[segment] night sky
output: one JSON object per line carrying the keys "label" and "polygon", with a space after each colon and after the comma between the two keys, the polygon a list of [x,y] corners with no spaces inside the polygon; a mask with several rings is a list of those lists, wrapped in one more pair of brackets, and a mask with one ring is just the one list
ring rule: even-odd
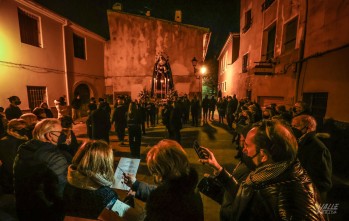
{"label": "night sky", "polygon": [[240,0],[48,0],[35,0],[40,4],[50,9],[76,23],[108,39],[109,35],[108,23],[106,14],[106,10],[112,8],[113,3],[120,2],[123,6],[123,11],[135,14],[141,14],[145,15],[146,11],[150,9],[152,17],[160,18],[173,21],[175,10],[182,9],[182,23],[195,25],[211,29],[212,34],[208,52],[206,59],[216,59],[225,41],[228,36],[229,32],[239,32],[239,4]]}

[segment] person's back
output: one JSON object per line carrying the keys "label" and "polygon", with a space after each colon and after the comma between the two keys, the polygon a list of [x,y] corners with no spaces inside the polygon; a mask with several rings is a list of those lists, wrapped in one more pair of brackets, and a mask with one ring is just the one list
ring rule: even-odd
{"label": "person's back", "polygon": [[114,181],[113,162],[114,164],[113,152],[110,146],[105,141],[88,141],[80,148],[73,160],[72,165],[70,165],[68,171],[67,184],[64,191],[65,213],[68,216],[92,219],[97,219],[104,208],[111,208],[118,198],[118,195],[110,188]]}
{"label": "person's back", "polygon": [[150,192],[146,205],[146,216],[145,220],[157,221],[161,221],[165,220],[170,221],[175,221],[179,220],[184,221],[204,221],[202,200],[200,194],[196,189],[196,187],[198,180],[198,175],[195,169],[191,168],[186,153],[180,144],[172,140],[162,140],[149,151],[147,155],[147,163],[150,173],[154,176],[155,182],[160,185]]}
{"label": "person's back", "polygon": [[200,193],[195,189],[198,181],[198,175],[195,170],[191,170],[187,176],[182,176],[178,178],[170,180],[162,185],[158,186],[155,190],[152,191],[147,201],[146,207],[147,215],[145,220],[157,221],[161,221],[165,220],[170,221],[176,221],[180,220],[182,221],[203,220],[202,207],[202,203]]}
{"label": "person's back", "polygon": [[110,119],[110,117],[107,111],[103,109],[103,105],[102,107],[100,106],[97,110],[93,111],[91,115],[92,139],[97,139],[95,140],[102,139],[106,141],[109,142]]}
{"label": "person's back", "polygon": [[12,96],[7,99],[10,101],[10,105],[5,109],[5,112],[7,120],[10,120],[18,118],[22,115],[22,113],[21,109],[17,106],[21,104],[20,98],[16,96]]}
{"label": "person's back", "polygon": [[14,186],[15,192],[17,213],[20,220],[61,220],[63,215],[62,193],[66,182],[67,162],[56,146],[57,145],[59,134],[62,129],[58,120],[54,119],[45,119],[37,124],[33,132],[33,139],[25,143],[20,146],[14,164]]}
{"label": "person's back", "polygon": [[25,121],[18,119],[12,119],[9,123],[8,127],[7,135],[0,140],[0,160],[2,163],[0,173],[0,188],[4,192],[2,193],[13,194],[13,168],[14,160],[18,150],[19,146],[28,140],[28,136],[25,136],[26,130],[26,125]]}

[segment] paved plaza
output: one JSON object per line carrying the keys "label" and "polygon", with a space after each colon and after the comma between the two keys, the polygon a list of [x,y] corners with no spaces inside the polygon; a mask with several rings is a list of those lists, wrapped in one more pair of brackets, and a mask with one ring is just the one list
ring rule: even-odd
{"label": "paved plaza", "polygon": [[[232,143],[232,134],[225,125],[220,124],[216,121],[211,122],[199,127],[193,127],[188,124],[183,126],[181,133],[182,138],[181,143],[188,155],[191,164],[199,172],[199,178],[202,178],[204,173],[212,173],[212,169],[198,162],[198,158],[192,146],[194,140],[198,140],[201,145],[210,148],[214,153],[218,161],[230,171],[239,162],[234,157],[237,151]],[[343,180],[338,180],[338,177],[334,176],[333,181],[334,185],[328,197],[328,203],[321,206],[330,206],[336,203],[338,208],[335,213],[328,215],[329,220],[349,220],[349,204],[348,183]],[[146,153],[148,149],[162,139],[167,138],[167,132],[165,126],[159,121],[156,127],[146,128],[146,135],[143,135],[141,149],[141,160],[136,179],[150,183],[153,183],[153,179],[148,171],[145,160]],[[122,145],[118,142],[116,134],[113,127],[110,133],[110,143],[114,151],[116,165],[121,157],[130,157],[130,150],[127,135],[126,142]],[[220,205],[206,196],[202,195],[205,217],[205,221],[219,221],[219,211]],[[74,125],[73,129],[79,141],[83,141],[87,139],[86,132],[86,126],[83,118],[82,121]],[[140,208],[144,208],[144,203],[137,200],[136,207]],[[117,191],[121,198],[127,195],[125,192]]]}
{"label": "paved plaza", "polygon": [[[228,131],[224,125],[221,125],[214,121],[203,126],[197,127],[193,127],[189,125],[185,125],[181,131],[182,141],[181,143],[188,155],[191,164],[199,172],[199,178],[203,177],[203,173],[210,173],[213,171],[209,167],[198,162],[198,158],[193,148],[192,147],[193,141],[197,139],[201,145],[212,149],[217,159],[220,163],[228,168],[232,168],[238,162],[234,157],[236,153],[235,145],[232,144],[232,134]],[[141,160],[136,179],[150,183],[153,183],[153,179],[148,171],[145,160],[146,153],[148,149],[162,139],[167,138],[167,132],[165,126],[160,123],[155,127],[146,128],[146,135],[143,135],[142,139],[141,154]],[[113,127],[110,134],[110,143],[112,146],[114,151],[116,164],[121,157],[130,157],[130,152],[128,142],[125,142],[123,146],[118,142],[117,137],[114,131]],[[209,198],[202,195],[205,214],[205,220],[210,221],[219,220],[219,204]],[[82,141],[86,139],[86,124],[81,122],[73,126],[78,139]],[[141,206],[145,206],[141,202],[137,202]],[[125,140],[128,140],[127,135]]]}

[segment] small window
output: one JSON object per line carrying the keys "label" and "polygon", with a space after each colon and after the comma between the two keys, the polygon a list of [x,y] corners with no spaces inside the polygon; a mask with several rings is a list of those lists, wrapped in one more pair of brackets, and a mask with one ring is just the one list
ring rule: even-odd
{"label": "small window", "polygon": [[226,86],[226,82],[224,82],[224,92],[228,91],[227,90]]}
{"label": "small window", "polygon": [[248,71],[248,64],[249,66],[248,61],[248,56],[249,58],[248,54],[248,53],[243,56],[242,67],[242,72],[244,73]]}
{"label": "small window", "polygon": [[297,28],[298,18],[296,18],[286,24],[284,46],[284,52],[287,52],[292,50],[295,48],[296,42]]}
{"label": "small window", "polygon": [[242,30],[244,34],[246,32],[248,31],[251,26],[252,22],[252,19],[251,10],[249,10],[245,12],[245,25]]}
{"label": "small window", "polygon": [[262,5],[262,11],[267,10],[265,9],[269,8],[269,6],[276,0],[265,0],[265,1]]}
{"label": "small window", "polygon": [[18,8],[18,15],[20,34],[21,42],[27,44],[38,47],[40,47],[40,42],[39,21],[39,17],[36,16],[22,10]]}
{"label": "small window", "polygon": [[38,86],[27,86],[27,90],[29,106],[32,111],[34,108],[39,106],[42,102],[47,100],[46,97],[46,87]]}
{"label": "small window", "polygon": [[79,36],[75,34],[73,34],[73,38],[74,52],[74,57],[84,59],[86,59],[85,50],[85,40],[84,38]]}
{"label": "small window", "polygon": [[228,51],[226,51],[224,57],[224,70],[228,69],[227,68],[228,62]]}

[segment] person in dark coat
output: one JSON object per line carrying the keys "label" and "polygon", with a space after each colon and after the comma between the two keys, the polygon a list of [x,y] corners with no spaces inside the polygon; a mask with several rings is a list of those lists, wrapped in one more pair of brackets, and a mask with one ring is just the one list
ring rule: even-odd
{"label": "person in dark coat", "polygon": [[68,164],[63,154],[56,147],[62,128],[59,120],[51,118],[45,119],[36,124],[33,133],[33,139],[25,143],[20,146],[14,163],[14,185],[17,213],[19,220],[31,221],[62,220],[64,214],[63,205],[63,192],[66,182],[67,170]]}
{"label": "person in dark coat", "polygon": [[90,103],[88,105],[88,115],[87,119],[85,123],[86,123],[87,133],[88,138],[92,139],[92,122],[91,120],[92,114],[97,108],[96,101],[94,97],[91,97],[90,99]]}
{"label": "person in dark coat", "polygon": [[182,117],[182,113],[179,107],[178,108],[179,103],[178,102],[174,102],[174,107],[171,109],[170,114],[168,130],[169,134],[169,138],[178,142],[179,144],[181,141],[181,136],[180,131],[182,128],[182,123],[181,119]]}
{"label": "person in dark coat", "polygon": [[0,139],[6,135],[7,126],[8,120],[7,121],[6,116],[4,112],[4,108],[0,106]]}
{"label": "person in dark coat", "polygon": [[203,121],[204,125],[206,123],[207,125],[208,120],[207,122],[209,108],[210,100],[208,99],[208,95],[206,95],[202,102],[203,117]]}
{"label": "person in dark coat", "polygon": [[140,100],[139,104],[138,105],[138,109],[140,113],[141,118],[141,122],[142,134],[145,135],[146,135],[146,129],[145,125],[146,119],[146,111],[145,104],[144,100]]}
{"label": "person in dark coat", "polygon": [[217,105],[216,103],[217,107],[217,108],[219,116],[219,123],[223,124],[224,123],[223,120],[225,116],[226,106],[225,102],[222,98],[218,98]]}
{"label": "person in dark coat", "polygon": [[42,102],[40,105],[41,108],[43,108],[46,114],[46,118],[52,118],[54,117],[52,112],[50,108],[48,106],[46,102]]}
{"label": "person in dark coat", "polygon": [[129,136],[129,141],[131,156],[136,158],[140,158],[141,138],[142,138],[141,125],[141,114],[135,102],[131,102],[129,106],[129,109],[127,115],[127,124]]}
{"label": "person in dark coat", "polygon": [[22,120],[26,121],[27,127],[26,126],[27,132],[27,134],[26,134],[30,141],[31,138],[32,140],[32,134],[36,124],[37,124],[38,120],[37,116],[35,114],[31,113],[26,113],[22,115],[21,115],[20,119],[24,119]]}
{"label": "person in dark coat", "polygon": [[214,97],[213,95],[209,101],[209,112],[208,117],[212,122],[214,119],[214,114],[216,107],[216,105],[217,101]]}
{"label": "person in dark coat", "polygon": [[114,171],[113,167],[114,163],[114,158],[112,149],[106,142],[99,140],[101,141],[88,141],[82,145],[82,146],[76,154],[71,165],[69,166],[68,171],[67,184],[64,191],[65,214],[68,216],[91,219],[97,219],[103,210],[104,208],[111,209],[111,208],[118,198],[117,193],[111,189],[111,187],[114,181]]}
{"label": "person in dark coat", "polygon": [[44,109],[40,107],[37,107],[33,109],[32,113],[36,115],[38,121],[42,120],[43,119],[47,118],[46,113]]}
{"label": "person in dark coat", "polygon": [[8,98],[10,104],[5,110],[5,112],[7,120],[10,120],[18,118],[22,115],[22,112],[18,106],[19,104],[20,106],[21,102],[18,96],[12,96]]}
{"label": "person in dark coat", "polygon": [[80,97],[80,96],[78,93],[73,99],[71,104],[72,110],[72,116],[73,120],[75,120],[81,117],[81,107],[82,103]]}
{"label": "person in dark coat", "polygon": [[136,198],[146,201],[146,207],[145,205],[146,215],[145,220],[157,221],[161,221],[165,220],[170,221],[194,221],[204,221],[203,210],[203,204],[200,194],[197,190],[196,187],[198,180],[198,175],[195,169],[191,168],[188,158],[184,150],[178,142],[171,140],[163,140],[151,148],[147,155],[147,164],[150,172],[154,177],[155,182],[158,186],[152,186],[142,182],[137,181],[133,175],[128,174],[123,178],[126,185],[130,186],[132,190],[136,192]]}
{"label": "person in dark coat", "polygon": [[200,107],[200,105],[199,100],[198,100],[196,95],[195,95],[191,102],[190,107],[191,114],[192,120],[192,126],[197,126],[195,127],[199,126]]}
{"label": "person in dark coat", "polygon": [[240,183],[221,166],[219,164],[210,150],[203,148],[203,151],[209,156],[208,159],[200,159],[200,162],[206,163],[212,167],[217,178],[223,185],[226,191],[230,192],[235,199],[232,207],[231,220],[239,220],[243,221],[256,220],[306,220],[323,221],[325,220],[322,214],[319,210],[320,206],[317,193],[311,180],[300,164],[297,158],[297,141],[288,127],[283,125],[279,122],[271,121],[263,121],[259,125],[255,125],[248,133],[244,143],[244,153],[249,157],[256,167],[254,171],[250,172],[245,180]]}
{"label": "person in dark coat", "polygon": [[315,118],[309,115],[300,115],[293,118],[292,123],[293,130],[295,134],[298,139],[298,157],[302,166],[307,172],[309,176],[312,180],[320,193],[321,198],[322,202],[325,202],[328,191],[332,188],[332,163],[331,156],[330,152],[323,142],[316,136],[316,122]]}
{"label": "person in dark coat", "polygon": [[79,144],[72,128],[73,128],[73,119],[70,115],[66,115],[61,118],[58,119],[61,121],[62,131],[58,141],[58,147],[62,152],[66,158],[68,163],[70,164],[71,163],[74,156],[79,148]]}
{"label": "person in dark coat", "polygon": [[13,188],[13,166],[16,154],[17,154],[18,147],[29,139],[26,135],[26,122],[21,119],[13,119],[8,122],[7,135],[0,140],[0,160],[2,164],[0,172],[0,186],[1,192],[8,194],[13,194],[14,189]]}
{"label": "person in dark coat", "polygon": [[127,108],[124,104],[124,100],[123,99],[119,99],[118,101],[118,105],[115,107],[111,123],[114,123],[115,121],[115,131],[117,134],[119,141],[122,144],[124,144],[125,132],[125,130],[127,126]]}
{"label": "person in dark coat", "polygon": [[109,133],[111,126],[110,120],[110,116],[107,110],[106,109],[107,106],[100,104],[97,110],[93,111],[91,115],[91,121],[90,119],[92,131],[92,139],[96,140],[100,140],[101,139],[109,143]]}

